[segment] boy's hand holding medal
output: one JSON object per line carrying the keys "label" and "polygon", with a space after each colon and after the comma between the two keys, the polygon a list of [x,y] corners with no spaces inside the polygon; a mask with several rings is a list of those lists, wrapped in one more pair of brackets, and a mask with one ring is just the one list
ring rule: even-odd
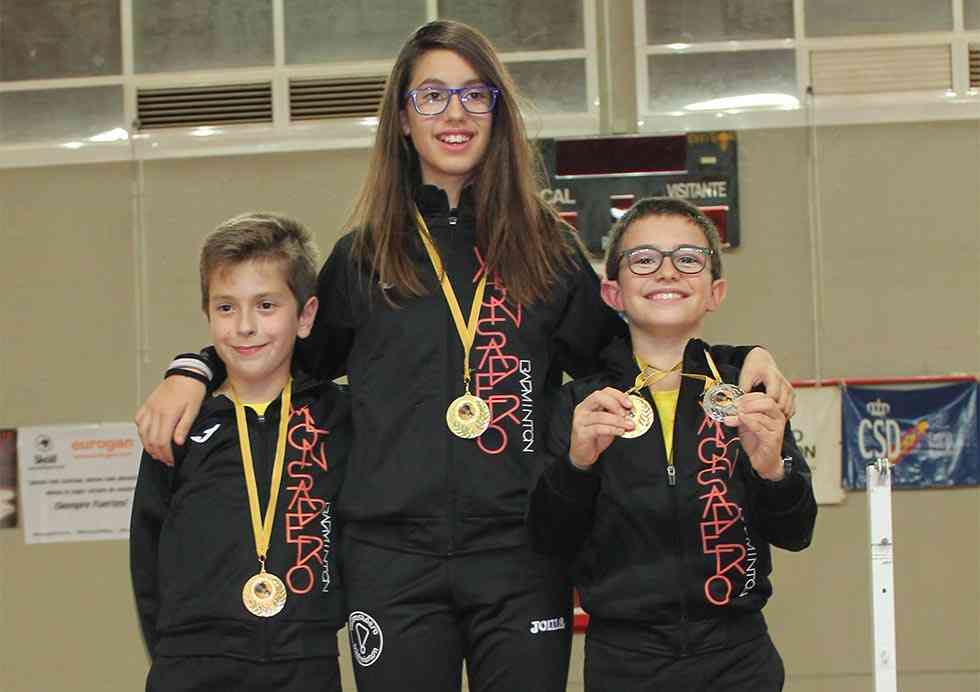
{"label": "boy's hand holding medal", "polygon": [[607,387],[590,394],[575,407],[572,424],[569,457],[574,467],[584,470],[591,468],[602,452],[606,450],[616,437],[622,437],[625,433],[634,429],[635,425],[631,416],[633,404],[627,394],[611,387]]}
{"label": "boy's hand holding medal", "polygon": [[708,386],[702,396],[702,404],[707,416],[728,426],[738,428],[741,447],[749,457],[750,462],[758,475],[768,480],[777,481],[783,478],[782,446],[786,417],[779,403],[774,398],[763,392],[744,393],[736,386],[722,382],[710,353],[706,351],[705,356],[713,378],[704,377]]}
{"label": "boy's hand holding medal", "polygon": [[736,403],[736,414],[725,416],[722,422],[726,425],[738,428],[741,447],[748,456],[752,467],[759,476],[768,480],[777,481],[783,479],[782,446],[786,421],[786,417],[777,402],[766,393],[753,392],[741,396]]}

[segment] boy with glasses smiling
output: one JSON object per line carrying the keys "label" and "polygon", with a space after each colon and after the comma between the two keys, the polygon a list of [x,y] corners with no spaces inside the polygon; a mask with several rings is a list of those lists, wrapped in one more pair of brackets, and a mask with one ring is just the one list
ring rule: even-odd
{"label": "boy with glasses smiling", "polygon": [[706,314],[719,308],[728,286],[722,277],[718,231],[702,212],[682,200],[647,198],[636,203],[612,228],[601,292],[604,301],[627,318],[630,338],[615,341],[603,352],[604,372],[564,386],[555,410],[547,448],[552,460],[531,495],[528,523],[534,547],[572,559],[572,578],[591,617],[586,640],[585,690],[627,692],[668,689],[765,691],[783,689],[784,671],[760,611],[772,593],[770,545],[796,551],[809,546],[817,512],[808,469],[779,405],[762,391],[744,394],[730,383],[738,382],[738,370],[713,363],[708,346],[697,338]]}

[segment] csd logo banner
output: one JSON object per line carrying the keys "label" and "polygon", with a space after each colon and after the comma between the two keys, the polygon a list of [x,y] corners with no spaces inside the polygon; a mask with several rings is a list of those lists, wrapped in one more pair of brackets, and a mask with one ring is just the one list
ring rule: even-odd
{"label": "csd logo banner", "polygon": [[980,448],[978,444],[978,389],[976,381],[961,384],[897,389],[862,387],[846,387],[843,392],[844,484],[846,488],[865,488],[867,464],[880,456],[887,457],[894,466],[893,483],[896,487],[925,487],[980,484]]}

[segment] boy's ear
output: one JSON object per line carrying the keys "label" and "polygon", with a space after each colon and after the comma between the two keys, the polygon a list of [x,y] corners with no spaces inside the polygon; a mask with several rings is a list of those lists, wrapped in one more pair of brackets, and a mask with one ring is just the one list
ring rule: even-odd
{"label": "boy's ear", "polygon": [[622,291],[617,281],[613,281],[606,279],[602,279],[601,284],[601,296],[604,302],[615,311],[620,313],[624,311],[624,307],[622,297]]}
{"label": "boy's ear", "polygon": [[300,313],[297,334],[298,338],[306,338],[311,332],[316,314],[318,309],[318,300],[316,296],[312,296],[308,300]]}
{"label": "boy's ear", "polygon": [[707,302],[707,311],[711,312],[718,309],[723,301],[727,293],[727,280],[723,278],[712,281],[709,299]]}

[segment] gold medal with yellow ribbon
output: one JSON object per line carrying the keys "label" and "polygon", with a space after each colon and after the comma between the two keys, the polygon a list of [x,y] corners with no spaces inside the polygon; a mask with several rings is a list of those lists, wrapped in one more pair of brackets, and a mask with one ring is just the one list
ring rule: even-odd
{"label": "gold medal with yellow ribbon", "polygon": [[623,433],[622,438],[633,438],[641,436],[651,429],[654,421],[654,416],[651,404],[645,399],[637,394],[645,387],[651,387],[672,373],[680,370],[683,362],[678,362],[671,368],[667,370],[661,370],[653,366],[648,365],[636,354],[635,359],[640,369],[640,373],[636,378],[633,386],[625,392],[632,404],[632,408],[627,415],[634,421],[634,428]]}
{"label": "gold medal with yellow ribbon", "polygon": [[282,392],[279,427],[270,488],[270,494],[264,518],[260,517],[260,505],[244,407],[231,386],[231,393],[235,408],[240,447],[248,497],[252,528],[260,571],[245,582],[242,592],[243,604],[248,611],[259,617],[272,617],[281,611],[285,604],[287,592],[284,583],[276,576],[267,572],[265,568],[269,544],[275,519],[275,513],[283,471],[288,423],[290,412],[292,378],[289,378]]}
{"label": "gold medal with yellow ribbon", "polygon": [[488,403],[470,392],[471,372],[469,366],[469,355],[475,338],[480,311],[485,291],[487,278],[485,272],[478,283],[470,310],[468,322],[464,322],[461,308],[438,253],[435,248],[423,217],[416,211],[417,228],[441,286],[463,346],[464,356],[464,394],[454,400],[448,407],[446,413],[446,423],[451,432],[459,437],[470,439],[479,437],[489,427],[491,415]]}

